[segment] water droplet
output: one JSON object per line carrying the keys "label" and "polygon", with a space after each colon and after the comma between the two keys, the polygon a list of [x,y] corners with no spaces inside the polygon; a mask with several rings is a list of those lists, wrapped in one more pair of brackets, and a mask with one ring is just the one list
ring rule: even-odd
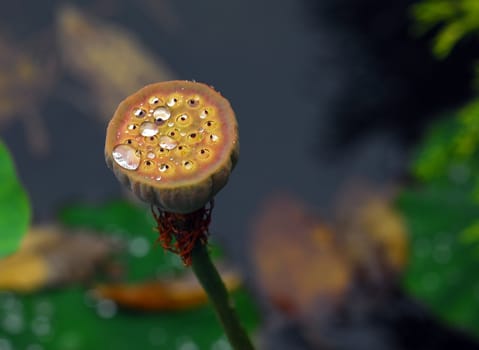
{"label": "water droplet", "polygon": [[220,338],[212,344],[211,349],[212,350],[232,350],[232,347],[224,337],[222,337]]}
{"label": "water droplet", "polygon": [[2,298],[0,301],[0,308],[4,309],[6,311],[12,311],[17,312],[22,310],[23,309],[23,305],[20,300],[17,299],[13,293],[7,292],[3,292],[2,294]]}
{"label": "water droplet", "polygon": [[158,132],[158,125],[155,124],[150,122],[143,122],[140,127],[141,135],[147,137],[155,136]]}
{"label": "water droplet", "polygon": [[141,108],[136,108],[138,109],[135,109],[133,113],[134,113],[134,114],[137,118],[141,118],[145,116],[146,116],[147,113],[145,109]]}
{"label": "water droplet", "polygon": [[117,145],[114,149],[112,153],[113,158],[118,165],[125,169],[130,170],[135,170],[139,167],[141,159],[134,148],[128,145],[120,144],[122,145]]}
{"label": "water droplet", "polygon": [[35,310],[38,314],[43,315],[47,317],[51,317],[53,315],[53,311],[54,311],[53,305],[50,301],[46,300],[39,300],[35,305]]}
{"label": "water droplet", "polygon": [[443,243],[437,244],[434,248],[433,253],[433,257],[436,262],[440,264],[445,264],[450,260],[451,256],[452,255],[450,245],[444,242]]}
{"label": "water droplet", "polygon": [[449,177],[451,181],[458,185],[466,183],[469,179],[471,174],[471,170],[470,169],[467,165],[463,164],[455,164],[451,165],[448,172],[449,172]]}
{"label": "water droplet", "polygon": [[13,349],[11,344],[8,339],[6,339],[0,338],[0,350],[11,350]]}
{"label": "water droplet", "polygon": [[158,176],[156,179],[156,181],[161,181],[162,177],[161,179],[161,176]]}
{"label": "water droplet", "polygon": [[177,98],[172,97],[172,98],[169,99],[167,103],[168,106],[173,107],[178,102]]}
{"label": "water droplet", "polygon": [[166,341],[167,337],[167,334],[165,330],[161,328],[154,328],[150,330],[149,335],[149,339],[151,344],[155,346],[159,346],[163,345]]}
{"label": "water droplet", "polygon": [[159,104],[160,100],[158,97],[154,96],[152,96],[151,98],[150,96],[149,103],[149,104],[154,105],[155,105]]}
{"label": "water droplet", "polygon": [[207,110],[203,110],[200,114],[200,118],[203,119],[205,119],[207,117],[208,113],[208,112]]}
{"label": "water droplet", "polygon": [[156,158],[155,157],[155,154],[152,152],[148,152],[147,154],[147,158],[152,159]]}
{"label": "water droplet", "polygon": [[75,331],[68,331],[60,335],[58,338],[58,344],[59,344],[58,348],[64,350],[81,350],[85,348],[84,344],[82,344],[83,340],[83,338],[81,338],[80,334]]}
{"label": "water droplet", "polygon": [[172,138],[168,136],[161,136],[159,142],[160,147],[164,148],[168,150],[172,150],[172,149],[176,148],[177,144],[178,144],[177,141]]}
{"label": "water droplet", "polygon": [[114,317],[117,311],[117,307],[116,303],[111,300],[107,299],[102,299],[100,300],[99,300],[96,306],[96,311],[99,316],[106,319],[110,319]]}
{"label": "water droplet", "polygon": [[167,164],[164,163],[159,166],[159,170],[160,172],[164,172],[166,171],[171,167]]}
{"label": "water droplet", "polygon": [[1,323],[1,328],[2,328],[6,331],[11,334],[17,334],[21,333],[24,329],[24,321],[23,314],[18,312],[10,312],[6,314]]}
{"label": "water droplet", "polygon": [[216,142],[219,138],[217,135],[213,134],[210,135],[210,140],[214,142]]}
{"label": "water droplet", "polygon": [[92,290],[91,290],[84,292],[83,299],[84,303],[87,307],[91,307],[92,308],[96,306],[96,302],[97,300],[95,294]]}
{"label": "water droplet", "polygon": [[186,114],[181,114],[181,115],[177,117],[177,121],[180,122],[181,122],[185,123],[188,119],[188,115]]}
{"label": "water droplet", "polygon": [[153,117],[154,117],[156,121],[164,121],[168,120],[171,116],[171,113],[168,108],[164,107],[160,107],[156,109],[155,110],[153,113]]}
{"label": "water droplet", "polygon": [[174,122],[170,122],[167,124],[169,127],[173,127],[174,126]]}
{"label": "water droplet", "polygon": [[177,349],[180,350],[199,350],[199,348],[192,340],[187,337],[184,337],[184,339],[181,339],[177,341]]}
{"label": "water droplet", "polygon": [[44,336],[48,335],[51,331],[51,327],[50,320],[48,317],[42,316],[37,316],[32,322],[32,332],[38,336]]}
{"label": "water droplet", "polygon": [[132,256],[139,258],[146,256],[148,253],[150,248],[150,244],[148,240],[144,237],[136,237],[132,239],[131,239],[129,243],[129,251]]}

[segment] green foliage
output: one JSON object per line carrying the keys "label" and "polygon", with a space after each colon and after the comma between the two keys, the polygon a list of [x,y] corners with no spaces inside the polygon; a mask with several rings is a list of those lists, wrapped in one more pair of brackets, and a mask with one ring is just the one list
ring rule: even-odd
{"label": "green foliage", "polygon": [[412,245],[412,252],[410,265],[405,276],[405,286],[414,295],[427,304],[444,320],[469,330],[479,335],[479,278],[477,278],[477,268],[479,261],[479,182],[479,101],[474,101],[432,126],[418,150],[411,171],[422,181],[421,188],[404,191],[400,198],[399,204],[410,226]]}
{"label": "green foliage", "polygon": [[479,278],[477,278],[477,268],[479,261],[479,251],[477,245],[462,241],[462,232],[476,221],[479,216],[479,208],[470,197],[470,188],[463,186],[427,185],[417,190],[410,190],[403,192],[399,200],[399,205],[406,217],[411,233],[411,249],[410,264],[405,274],[404,285],[409,292],[425,303],[443,320],[479,335]]}
{"label": "green foliage", "polygon": [[479,100],[475,100],[464,107],[457,112],[448,115],[448,117],[432,126],[417,152],[412,171],[418,178],[425,182],[445,182],[460,183],[469,182],[476,185],[474,192],[479,192]]}
{"label": "green foliage", "polygon": [[415,27],[416,31],[420,33],[424,33],[433,29],[438,29],[433,44],[433,51],[438,58],[445,58],[459,41],[469,35],[478,34],[479,30],[479,2],[476,0],[424,0],[412,6],[412,13],[416,20]]}
{"label": "green foliage", "polygon": [[[91,350],[111,348],[119,350],[124,349],[229,349],[222,330],[210,305],[179,312],[158,312],[146,313],[121,310],[111,313],[111,304],[103,304],[92,299],[88,292],[79,287],[72,287],[65,290],[47,291],[38,294],[23,296],[16,296],[9,293],[0,294],[0,321],[8,317],[22,321],[18,327],[10,329],[0,322],[0,339],[6,335],[13,348],[24,349],[33,344],[40,344],[44,349],[55,350]],[[170,275],[185,271],[181,261],[172,254],[163,252],[160,246],[153,245],[157,235],[154,230],[154,222],[148,209],[134,206],[128,203],[118,201],[95,207],[78,205],[72,206],[63,210],[60,216],[64,224],[73,227],[93,229],[108,234],[115,234],[124,238],[129,242],[127,249],[131,252],[124,257],[128,281],[136,281],[154,278],[159,275]],[[245,292],[240,290],[233,294],[234,299],[241,319],[250,332],[258,325],[258,316],[251,299]],[[140,240],[151,243],[150,249],[142,257],[131,253],[132,243]]]}
{"label": "green foliage", "polygon": [[30,217],[30,210],[29,201],[25,191],[18,180],[11,157],[5,145],[0,142],[0,257],[14,252],[18,247],[23,236],[26,232],[28,228]]}

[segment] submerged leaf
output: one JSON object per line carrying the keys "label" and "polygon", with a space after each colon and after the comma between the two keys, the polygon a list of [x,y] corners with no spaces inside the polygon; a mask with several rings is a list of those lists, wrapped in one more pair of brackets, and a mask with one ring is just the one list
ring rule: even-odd
{"label": "submerged leaf", "polygon": [[84,231],[68,232],[56,226],[47,226],[37,227],[33,226],[24,238],[20,249],[14,254],[0,260],[0,290],[6,290],[22,292],[32,292],[43,288],[85,281],[98,272],[99,267],[107,265],[107,261],[119,248],[118,240],[98,236]]}
{"label": "submerged leaf", "polygon": [[314,312],[312,306],[322,302],[328,304],[340,300],[346,292],[351,282],[352,270],[347,257],[343,252],[333,232],[309,213],[302,203],[289,196],[276,196],[266,201],[257,219],[253,230],[251,247],[256,271],[256,281],[262,291],[277,308],[290,315],[301,315]]}

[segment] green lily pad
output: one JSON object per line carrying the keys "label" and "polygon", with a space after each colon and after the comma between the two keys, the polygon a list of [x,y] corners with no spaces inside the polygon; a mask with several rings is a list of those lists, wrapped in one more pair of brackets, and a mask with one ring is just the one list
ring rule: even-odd
{"label": "green lily pad", "polygon": [[[30,295],[21,296],[8,293],[0,293],[0,348],[4,341],[14,349],[37,348],[53,350],[97,350],[111,348],[119,350],[136,349],[176,349],[191,350],[214,349],[231,349],[227,341],[211,306],[207,305],[188,310],[173,312],[138,312],[118,308],[109,301],[99,301],[92,298],[87,289],[77,286],[60,290],[52,290]],[[138,207],[126,202],[117,201],[98,206],[73,205],[60,212],[60,219],[67,226],[97,230],[99,234],[118,235],[127,241],[126,252],[123,261],[127,269],[126,278],[129,282],[152,279],[160,275],[172,275],[184,272],[185,268],[175,255],[164,252],[160,246],[154,244],[157,236],[154,222],[148,208]],[[232,296],[241,320],[248,331],[253,331],[258,325],[258,312],[250,296],[243,290],[237,290]]]}
{"label": "green lily pad", "polygon": [[8,150],[4,144],[0,142],[0,235],[0,257],[13,253],[18,247],[23,236],[26,232],[29,224],[30,216],[30,210],[29,201],[26,193],[19,181],[17,177],[11,157]]}
{"label": "green lily pad", "polygon": [[479,208],[470,195],[471,188],[434,185],[429,184],[420,189],[406,191],[402,193],[398,203],[408,222],[411,234],[411,252],[410,263],[404,277],[404,286],[410,293],[423,302],[444,321],[452,325],[468,330],[479,336],[479,279],[477,275],[477,268],[479,261],[479,256],[477,246],[465,243],[462,232],[479,217]]}

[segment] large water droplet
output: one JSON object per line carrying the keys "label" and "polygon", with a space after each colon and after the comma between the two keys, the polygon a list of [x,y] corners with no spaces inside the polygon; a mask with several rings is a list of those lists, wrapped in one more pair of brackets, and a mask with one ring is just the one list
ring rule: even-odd
{"label": "large water droplet", "polygon": [[140,129],[141,135],[147,137],[155,136],[158,132],[158,127],[156,124],[149,122],[145,122],[141,124]]}
{"label": "large water droplet", "polygon": [[171,113],[169,109],[165,107],[158,107],[160,108],[156,108],[153,113],[153,117],[154,117],[156,121],[164,121],[168,120],[171,116]]}
{"label": "large water droplet", "polygon": [[114,149],[112,153],[113,158],[117,164],[124,168],[128,170],[135,170],[139,167],[141,159],[137,154],[135,149],[128,145],[120,144],[122,145],[117,145]]}
{"label": "large water droplet", "polygon": [[165,149],[171,150],[175,148],[176,148],[177,144],[178,144],[177,141],[172,138],[168,136],[161,136],[159,142],[160,147],[164,148]]}

